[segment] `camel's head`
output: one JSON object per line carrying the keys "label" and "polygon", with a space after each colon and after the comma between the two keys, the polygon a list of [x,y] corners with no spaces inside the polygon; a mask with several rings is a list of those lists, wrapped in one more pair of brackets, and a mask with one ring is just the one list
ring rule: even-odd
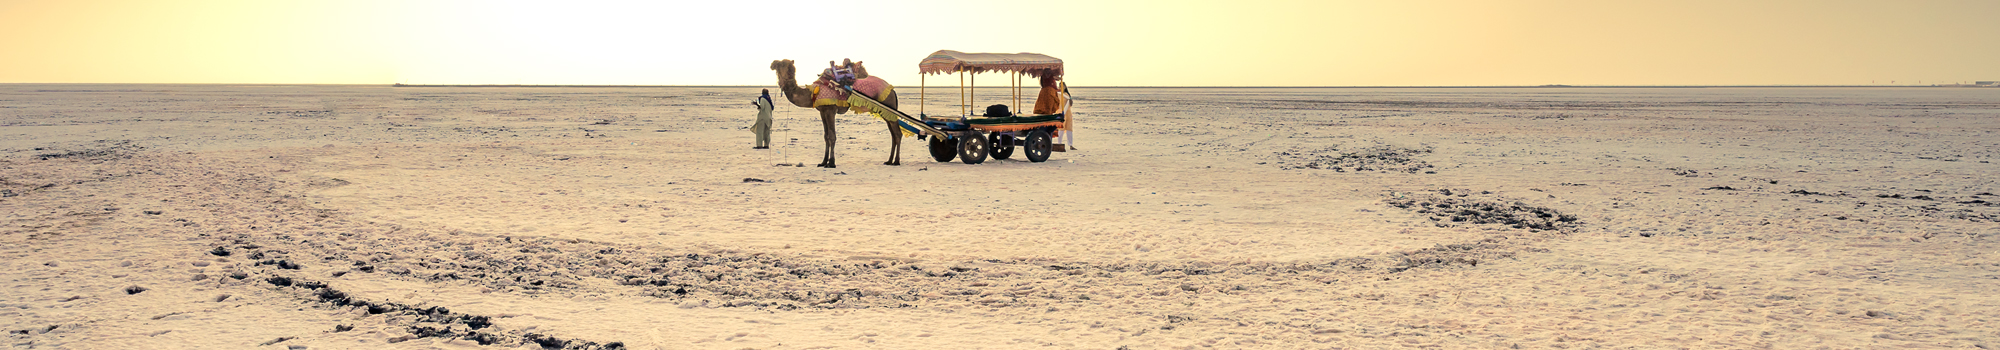
{"label": "camel's head", "polygon": [[776,60],[771,63],[770,69],[777,71],[780,75],[789,76],[795,76],[796,69],[794,65],[794,61],[789,59],[784,59],[780,60]]}
{"label": "camel's head", "polygon": [[863,79],[869,76],[863,65],[863,61],[854,61],[852,64],[853,73],[857,79]]}

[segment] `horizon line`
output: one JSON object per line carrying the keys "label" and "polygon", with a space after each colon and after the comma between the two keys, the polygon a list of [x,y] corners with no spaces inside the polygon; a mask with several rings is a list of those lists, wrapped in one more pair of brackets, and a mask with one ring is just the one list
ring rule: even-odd
{"label": "horizon line", "polygon": [[[1994,86],[1978,86],[1978,84],[1928,84],[1928,86],[1863,86],[1859,84],[1801,84],[1794,86],[1787,84],[1742,84],[1742,86],[1700,86],[1700,84],[1676,84],[1676,86],[1632,86],[1632,84],[1618,84],[1618,86],[1572,86],[1572,84],[1538,84],[1538,86],[1070,86],[1070,88],[1994,88]],[[390,84],[390,88],[772,88],[772,86],[634,86],[634,84],[403,84],[399,81],[398,84]],[[1014,86],[974,86],[974,88],[1014,88]]]}
{"label": "horizon line", "polygon": [[[1126,89],[1136,88],[1173,89],[1217,88],[1221,89],[1250,88],[1322,88],[1345,89],[1376,88],[1401,89],[1432,88],[1919,88],[1942,87],[2000,87],[2000,85],[1943,84],[1917,85],[1794,85],[1772,84],[1744,85],[1587,85],[1546,84],[1542,85],[1365,85],[1343,86],[1154,86],[1134,85],[1070,86],[1074,88],[1103,88]],[[776,85],[635,85],[613,84],[414,84],[392,83],[385,87],[427,88],[432,87],[457,88],[768,88]],[[0,85],[228,85],[251,86],[386,86],[381,84],[325,84],[303,83],[0,83]],[[1011,86],[979,86],[976,88],[1011,88]]]}

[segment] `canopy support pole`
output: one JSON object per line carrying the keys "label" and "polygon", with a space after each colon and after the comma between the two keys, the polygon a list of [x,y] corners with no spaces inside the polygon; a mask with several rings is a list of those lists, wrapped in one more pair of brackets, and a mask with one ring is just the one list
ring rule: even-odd
{"label": "canopy support pole", "polygon": [[1015,110],[1019,110],[1021,106],[1021,76],[1019,72],[1015,72],[1012,87],[1013,91],[1013,99]]}
{"label": "canopy support pole", "polygon": [[962,70],[958,72],[959,82],[959,88],[961,99],[961,117],[966,115],[968,108],[965,74]]}
{"label": "canopy support pole", "polygon": [[967,101],[967,111],[966,115],[970,116],[974,110],[971,104],[976,100],[976,77],[977,71],[970,75],[970,80],[971,82],[969,92],[969,97]]}

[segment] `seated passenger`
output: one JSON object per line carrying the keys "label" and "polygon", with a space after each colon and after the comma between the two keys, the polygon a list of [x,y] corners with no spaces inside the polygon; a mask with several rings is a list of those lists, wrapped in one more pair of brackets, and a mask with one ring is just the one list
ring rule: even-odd
{"label": "seated passenger", "polygon": [[855,75],[855,63],[847,59],[843,59],[842,63],[839,64],[829,61],[830,68],[828,68],[828,74],[830,79],[841,86],[850,86],[859,77]]}

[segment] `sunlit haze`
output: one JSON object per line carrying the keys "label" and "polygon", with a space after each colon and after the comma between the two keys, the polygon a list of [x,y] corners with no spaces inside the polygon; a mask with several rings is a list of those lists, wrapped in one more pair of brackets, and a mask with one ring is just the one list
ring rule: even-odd
{"label": "sunlit haze", "polygon": [[2000,80],[2000,2],[1990,1],[1012,1],[635,1],[517,2],[486,1],[278,1],[0,0],[0,83],[534,84],[647,85],[770,85],[774,80],[768,65],[773,59],[793,59],[812,69],[846,57],[866,62],[872,72],[904,86],[917,84],[916,62],[935,50],[1042,53],[1065,59],[1071,84],[1097,86],[1421,86],[1444,85],[1905,85]]}

